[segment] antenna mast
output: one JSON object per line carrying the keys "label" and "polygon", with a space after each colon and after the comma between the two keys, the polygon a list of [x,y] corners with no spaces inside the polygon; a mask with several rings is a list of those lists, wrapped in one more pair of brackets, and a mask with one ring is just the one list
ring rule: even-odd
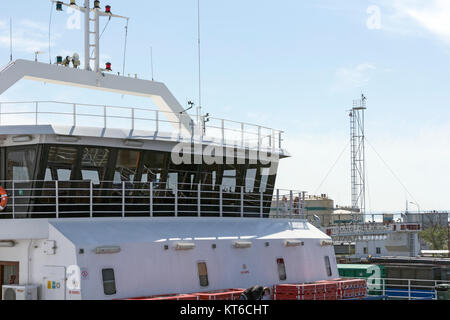
{"label": "antenna mast", "polygon": [[361,99],[353,101],[353,107],[350,113],[351,145],[351,177],[352,199],[352,209],[355,213],[359,211],[363,216],[366,210],[365,187],[365,169],[366,165],[365,160],[365,118],[366,102],[367,98],[362,94]]}
{"label": "antenna mast", "polygon": [[[128,23],[129,18],[117,15],[111,13],[111,6],[105,6],[105,11],[101,11],[99,0],[94,0],[94,7],[91,8],[91,0],[84,0],[84,8],[77,5],[75,0],[71,0],[70,4],[64,3],[61,1],[52,0],[50,1],[56,4],[57,11],[62,11],[62,6],[66,6],[80,11],[85,14],[85,39],[84,58],[85,64],[84,66],[85,70],[91,71],[91,60],[94,61],[94,71],[97,72],[101,71],[100,66],[100,17],[103,16],[111,18],[112,17],[126,19]],[[94,48],[94,55],[92,59],[90,56],[90,49]],[[93,43],[91,43],[91,35],[93,35]],[[91,26],[91,21],[95,25]]]}
{"label": "antenna mast", "polygon": [[199,101],[197,109],[197,123],[199,123],[200,119],[198,118],[202,116],[201,110],[202,106],[201,85],[201,34],[200,30],[201,32],[200,26],[201,28],[200,21],[200,0],[197,1],[198,7],[198,68],[199,84],[198,82],[199,90]]}

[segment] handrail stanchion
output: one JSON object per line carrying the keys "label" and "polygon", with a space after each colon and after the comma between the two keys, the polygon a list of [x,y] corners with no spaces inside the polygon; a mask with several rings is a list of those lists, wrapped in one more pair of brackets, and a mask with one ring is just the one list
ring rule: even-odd
{"label": "handrail stanchion", "polygon": [[276,191],[276,218],[279,218],[280,209],[279,202],[280,191],[278,188]]}
{"label": "handrail stanchion", "polygon": [[279,148],[281,151],[282,147],[282,133],[283,132],[279,131]]}
{"label": "handrail stanchion", "polygon": [[382,288],[383,296],[386,296],[386,280],[384,279],[382,279]]}
{"label": "handrail stanchion", "polygon": [[220,217],[223,217],[223,191],[221,186],[219,186],[219,203]]}
{"label": "handrail stanchion", "polygon": [[243,149],[244,145],[244,123],[241,123],[241,146]]}
{"label": "handrail stanchion", "polygon": [[149,199],[150,207],[150,217],[153,217],[153,182],[150,182],[150,189],[149,191],[150,193],[149,197],[150,201]]}
{"label": "handrail stanchion", "polygon": [[103,113],[104,121],[104,128],[108,127],[107,126],[107,108],[108,107],[104,106],[104,115]]}
{"label": "handrail stanchion", "polygon": [[156,123],[155,131],[158,132],[159,132],[159,111],[157,110],[155,110],[155,125]]}
{"label": "handrail stanchion", "polygon": [[411,281],[412,280],[408,279],[408,300],[411,300]]}
{"label": "handrail stanchion", "polygon": [[197,197],[197,205],[198,217],[201,217],[201,183],[198,184]]}
{"label": "handrail stanchion", "polygon": [[289,214],[289,218],[292,219],[293,203],[293,192],[291,189],[290,194],[290,198],[289,207],[290,205]]}
{"label": "handrail stanchion", "polygon": [[35,125],[38,125],[38,103],[36,100],[35,107]]}
{"label": "handrail stanchion", "polygon": [[73,104],[73,126],[76,127],[76,104]]}
{"label": "handrail stanchion", "polygon": [[133,107],[131,110],[132,116],[131,115],[132,120],[131,118],[132,124],[132,129],[134,132],[135,126],[135,110]]}
{"label": "handrail stanchion", "polygon": [[93,183],[91,179],[90,182],[90,218],[93,218]]}
{"label": "handrail stanchion", "polygon": [[178,217],[178,184],[175,184],[174,190],[175,200],[175,217]]}
{"label": "handrail stanchion", "polygon": [[262,142],[261,139],[261,126],[258,126],[258,150],[260,150]]}
{"label": "handrail stanchion", "polygon": [[264,209],[263,202],[263,197],[264,193],[262,192],[260,192],[260,218],[263,218],[263,207]]}
{"label": "handrail stanchion", "polygon": [[12,185],[12,211],[13,219],[15,219],[15,183],[13,180]]}
{"label": "handrail stanchion", "polygon": [[221,121],[221,128],[222,140],[222,144],[225,144],[225,124],[223,118]]}
{"label": "handrail stanchion", "polygon": [[244,216],[244,188],[242,185],[240,189],[241,189],[241,218],[245,217]]}
{"label": "handrail stanchion", "polygon": [[125,183],[127,182],[123,181],[122,184],[122,218],[125,218],[125,207],[126,197],[125,199],[126,195],[126,187]]}
{"label": "handrail stanchion", "polygon": [[0,103],[0,124],[1,126],[2,118],[2,103]]}
{"label": "handrail stanchion", "polygon": [[59,218],[59,183],[57,179],[55,182],[55,198],[56,214],[56,218]]}

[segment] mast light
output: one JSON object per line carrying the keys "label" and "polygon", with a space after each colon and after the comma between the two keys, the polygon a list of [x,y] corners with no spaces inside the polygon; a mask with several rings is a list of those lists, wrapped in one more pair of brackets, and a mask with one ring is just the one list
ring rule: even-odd
{"label": "mast light", "polygon": [[105,12],[107,13],[111,13],[111,6],[109,5],[108,4],[105,8]]}
{"label": "mast light", "polygon": [[108,71],[112,71],[112,64],[109,62],[107,62],[106,65],[106,70]]}
{"label": "mast light", "polygon": [[61,1],[57,1],[56,4],[56,10],[59,11],[63,11],[62,5],[63,7],[63,2]]}
{"label": "mast light", "polygon": [[95,0],[94,3],[94,9],[100,9],[100,1],[99,0]]}
{"label": "mast light", "polygon": [[70,3],[71,6],[76,6],[76,0],[71,0]]}

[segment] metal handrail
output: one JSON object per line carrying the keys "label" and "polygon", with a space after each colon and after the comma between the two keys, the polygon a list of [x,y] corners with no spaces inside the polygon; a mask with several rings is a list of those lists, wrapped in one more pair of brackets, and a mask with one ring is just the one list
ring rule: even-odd
{"label": "metal handrail", "polygon": [[[70,121],[71,125],[76,126],[78,122],[78,117],[97,119],[103,118],[103,127],[122,128],[124,127],[135,130],[138,121],[150,121],[155,123],[155,132],[160,132],[160,124],[170,124],[178,130],[177,135],[191,138],[192,134],[189,136],[181,130],[181,121],[173,121],[162,119],[160,115],[174,115],[174,112],[163,111],[139,107],[127,107],[103,105],[74,103],[53,101],[25,101],[21,102],[0,102],[0,126],[4,117],[13,116],[21,116],[34,115],[33,124],[37,125],[42,124],[51,124],[55,121],[40,119],[47,116],[70,117]],[[264,148],[274,151],[281,151],[284,131],[245,122],[209,117],[210,122],[204,122],[200,119],[201,124],[197,123],[192,119],[192,127],[198,129],[198,135],[207,140],[207,133],[216,132],[224,145],[226,143],[234,146],[239,145],[243,147],[255,145],[260,149]],[[54,111],[43,111],[41,106],[45,104],[60,105],[64,105],[71,108],[71,111],[63,112],[59,108]],[[25,111],[17,110],[10,112],[6,112],[4,107],[10,105],[29,105]],[[80,107],[88,107],[97,109],[99,111],[91,113],[80,112]],[[129,121],[121,122],[119,126],[108,124],[108,120],[124,119]],[[155,115],[152,117],[144,117],[135,114],[138,112],[148,112]],[[129,114],[110,114],[113,110],[125,111]],[[196,119],[196,115],[189,114],[185,112],[183,115]],[[221,125],[214,125],[213,121],[218,121]],[[233,125],[238,125],[239,129],[232,126]],[[179,118],[181,114],[175,114]],[[148,130],[147,125],[144,130]]]}
{"label": "metal handrail", "polygon": [[152,182],[102,181],[96,185],[91,180],[74,181],[36,180],[32,181],[0,181],[0,185],[8,192],[9,204],[4,212],[0,213],[0,218],[29,218],[53,215],[57,218],[69,218],[80,213],[93,218],[99,215],[114,216],[119,214],[123,217],[132,216],[138,214],[152,217],[159,214],[171,214],[175,216],[185,216],[195,215],[200,217],[206,214],[216,214],[221,216],[250,217],[268,217],[272,203],[271,196],[273,189],[267,188],[262,192],[245,192],[245,186],[237,186],[233,190],[227,191],[218,185],[182,183],[174,185],[164,182]]}
{"label": "metal handrail", "polygon": [[[422,300],[424,299],[429,300],[437,300],[437,294],[436,287],[440,284],[450,284],[450,281],[446,280],[436,280],[414,279],[386,278],[368,277],[342,277],[345,278],[367,279],[368,295],[369,297],[382,296],[393,299]],[[417,283],[426,283],[431,285],[420,285]],[[406,284],[395,284],[395,282],[400,282],[400,281]],[[370,283],[374,281],[377,283]],[[422,297],[418,296],[422,294]]]}

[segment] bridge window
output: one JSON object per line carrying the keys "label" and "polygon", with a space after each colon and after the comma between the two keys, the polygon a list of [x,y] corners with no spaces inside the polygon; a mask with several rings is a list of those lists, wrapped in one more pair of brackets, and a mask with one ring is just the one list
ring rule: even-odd
{"label": "bridge window", "polygon": [[325,264],[327,272],[328,277],[331,277],[332,275],[332,270],[330,261],[329,256],[325,256]]}
{"label": "bridge window", "polygon": [[50,180],[69,181],[71,178],[73,169],[76,163],[77,159],[78,149],[74,147],[54,146],[49,148],[47,167],[45,175],[45,180]]}
{"label": "bridge window", "polygon": [[223,174],[222,185],[222,190],[225,192],[235,192],[236,186],[236,170],[224,170]]}
{"label": "bridge window", "polygon": [[7,155],[7,180],[24,181],[33,180],[34,171],[36,160],[36,150],[33,148],[28,148],[20,150],[16,149],[8,150]]}
{"label": "bridge window", "polygon": [[248,193],[252,193],[254,192],[257,170],[256,168],[254,169],[247,169],[247,171],[245,179],[245,191]]}
{"label": "bridge window", "polygon": [[103,283],[104,293],[106,295],[114,295],[117,293],[116,290],[115,277],[114,273],[114,269],[103,269],[102,272]]}
{"label": "bridge window", "polygon": [[83,151],[81,161],[82,169],[81,171],[83,180],[91,180],[95,184],[99,184],[100,181],[102,181],[106,170],[109,158],[110,150],[101,148],[84,148]]}
{"label": "bridge window", "polygon": [[277,263],[279,278],[280,281],[285,281],[287,278],[286,270],[285,266],[285,262],[283,258],[279,258],[278,260],[277,258]]}
{"label": "bridge window", "polygon": [[199,262],[198,265],[198,272],[200,284],[201,287],[208,287],[209,285],[208,275],[206,262]]}
{"label": "bridge window", "polygon": [[115,172],[114,179],[114,183],[119,183],[123,181],[134,181],[135,176],[139,165],[140,152],[129,150],[119,150],[118,155]]}

